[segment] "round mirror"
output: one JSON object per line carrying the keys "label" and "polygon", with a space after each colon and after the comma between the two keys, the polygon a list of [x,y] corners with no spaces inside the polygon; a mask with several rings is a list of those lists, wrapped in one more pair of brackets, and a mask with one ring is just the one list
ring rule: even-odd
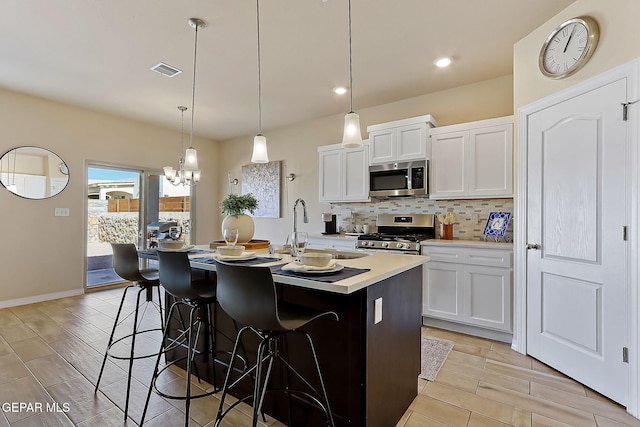
{"label": "round mirror", "polygon": [[11,192],[19,196],[30,199],[43,199],[52,197],[64,190],[69,180],[69,171],[67,165],[58,155],[44,148],[31,146],[15,147],[5,153],[0,158],[0,183]]}

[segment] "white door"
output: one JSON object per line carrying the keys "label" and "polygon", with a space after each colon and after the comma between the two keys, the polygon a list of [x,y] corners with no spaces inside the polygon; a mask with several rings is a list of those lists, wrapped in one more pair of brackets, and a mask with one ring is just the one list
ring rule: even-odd
{"label": "white door", "polygon": [[625,169],[626,123],[622,119],[622,103],[626,101],[627,81],[622,79],[554,105],[529,116],[528,131],[528,150],[527,293],[527,345],[529,354],[625,406],[628,401],[628,364],[623,362],[623,348],[629,346],[626,342],[625,281],[627,242],[622,238],[625,221]]}
{"label": "white door", "polygon": [[370,132],[369,137],[369,155],[370,157],[369,162],[371,165],[376,164],[383,164],[393,162],[395,162],[397,158],[396,148],[396,128],[388,129]]}
{"label": "white door", "polygon": [[471,129],[469,133],[468,192],[470,196],[477,197],[512,197],[512,188],[513,178],[512,174],[513,156],[513,128],[512,124],[475,129]]}
{"label": "white door", "polygon": [[364,145],[361,149],[345,149],[343,153],[343,168],[342,172],[343,180],[343,200],[348,201],[365,201],[369,199],[369,155],[368,146]]}
{"label": "white door", "polygon": [[469,135],[469,131],[461,131],[435,135],[431,136],[430,197],[458,197],[467,195],[466,171],[468,167],[466,163],[467,159],[467,148]]}
{"label": "white door", "polygon": [[411,124],[397,128],[397,161],[424,160],[427,156],[426,143],[428,136],[428,129],[426,123]]}
{"label": "white door", "polygon": [[342,150],[332,150],[330,151],[323,151],[319,152],[319,201],[323,202],[342,201],[342,196],[341,184],[342,176]]}

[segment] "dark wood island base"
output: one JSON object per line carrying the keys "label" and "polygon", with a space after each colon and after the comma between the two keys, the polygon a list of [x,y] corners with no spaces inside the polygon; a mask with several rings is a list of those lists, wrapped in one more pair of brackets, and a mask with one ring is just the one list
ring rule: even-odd
{"label": "dark wood island base", "polygon": [[[417,394],[417,378],[420,372],[421,336],[422,266],[420,265],[349,294],[342,294],[284,284],[277,284],[279,298],[321,310],[333,310],[339,315],[339,321],[329,317],[318,319],[305,329],[313,338],[324,378],[336,426],[353,426],[386,427],[395,426]],[[236,332],[234,324],[219,306],[214,308],[217,340],[217,359],[223,363],[216,363],[216,386],[222,387],[226,369]],[[300,334],[289,334],[281,351],[286,352],[291,364],[318,390],[318,381],[307,340]],[[326,426],[326,420],[320,409],[296,397],[291,397],[292,420],[290,426]],[[274,391],[265,397],[264,411],[289,426],[288,394]],[[270,388],[283,388],[287,383],[286,371],[275,365]],[[254,364],[258,340],[248,333],[243,341],[250,363]],[[251,394],[254,385],[248,380],[240,384],[231,394],[238,398]],[[375,300],[382,298],[382,321],[374,323]],[[214,383],[211,366],[200,366],[199,371],[205,380]],[[306,390],[301,382],[291,375],[291,387]],[[177,321],[170,320],[170,327],[175,330]]]}

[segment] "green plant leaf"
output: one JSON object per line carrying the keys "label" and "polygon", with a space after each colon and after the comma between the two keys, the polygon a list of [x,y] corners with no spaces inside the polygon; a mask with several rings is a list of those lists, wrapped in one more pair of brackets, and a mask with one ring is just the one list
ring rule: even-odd
{"label": "green plant leaf", "polygon": [[251,192],[243,195],[238,195],[230,193],[221,201],[220,205],[222,213],[236,217],[247,211],[253,215],[258,206],[258,202]]}

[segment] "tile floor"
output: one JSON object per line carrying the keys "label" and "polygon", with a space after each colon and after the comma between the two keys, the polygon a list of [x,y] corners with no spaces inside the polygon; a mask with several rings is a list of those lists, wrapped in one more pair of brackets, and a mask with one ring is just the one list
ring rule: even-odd
{"label": "tile floor", "polygon": [[[0,426],[132,426],[139,422],[153,365],[151,358],[136,361],[128,423],[123,422],[123,406],[126,383],[126,367],[124,363],[108,361],[98,394],[93,391],[102,360],[102,356],[122,293],[122,287],[89,292],[85,295],[0,310]],[[419,393],[396,427],[435,426],[595,426],[599,427],[640,426],[640,421],[626,414],[623,408],[533,359],[514,352],[506,344],[426,327],[422,330],[427,335],[454,341],[455,346],[434,382],[418,381]],[[183,424],[183,402],[163,399],[153,394],[145,426],[174,426]],[[190,414],[193,426],[212,426],[218,400],[216,395],[193,401]],[[245,405],[225,419],[224,426],[250,426],[249,408]],[[181,387],[184,383],[183,371],[175,370],[167,381],[166,387]],[[159,335],[140,338],[141,348],[156,348]],[[268,418],[266,426],[283,427],[278,421]],[[10,406],[21,403],[32,403],[28,407]],[[202,383],[199,388],[208,389],[210,385]]]}

